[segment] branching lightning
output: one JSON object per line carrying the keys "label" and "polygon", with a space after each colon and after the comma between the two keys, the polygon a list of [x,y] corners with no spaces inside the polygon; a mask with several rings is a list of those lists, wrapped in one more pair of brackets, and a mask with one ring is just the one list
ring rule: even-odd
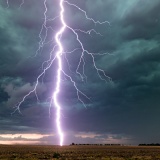
{"label": "branching lightning", "polygon": [[6,0],[7,6],[7,8],[9,8],[9,4],[8,0]]}
{"label": "branching lightning", "polygon": [[19,8],[21,8],[24,3],[24,0],[22,0],[20,5]]}
{"label": "branching lightning", "polygon": [[[39,100],[37,93],[37,88],[39,84],[40,78],[45,75],[46,71],[51,67],[54,61],[58,62],[56,74],[56,86],[54,91],[53,92],[50,104],[50,106],[54,106],[56,109],[56,123],[61,147],[63,144],[63,133],[61,125],[61,110],[62,108],[59,101],[58,102],[58,98],[61,88],[61,79],[62,75],[66,77],[73,85],[76,91],[78,99],[85,107],[87,107],[82,98],[83,97],[90,100],[90,98],[84,93],[79,89],[76,83],[72,77],[68,74],[66,72],[63,68],[63,64],[62,57],[64,56],[65,59],[68,65],[69,70],[71,71],[71,65],[68,60],[66,54],[76,52],[74,51],[79,50],[81,51],[81,55],[79,59],[79,62],[76,68],[75,74],[76,74],[80,77],[82,81],[87,81],[87,76],[85,72],[85,64],[86,66],[85,58],[85,54],[87,54],[91,57],[93,66],[97,73],[100,79],[106,81],[106,82],[111,80],[111,78],[107,76],[104,70],[100,68],[97,67],[95,59],[95,56],[109,54],[107,53],[91,53],[86,49],[85,48],[79,37],[79,32],[86,34],[91,35],[91,31],[92,32],[100,36],[104,36],[102,34],[98,32],[94,29],[91,29],[86,31],[79,29],[75,29],[70,26],[66,23],[64,15],[65,13],[65,9],[64,4],[71,6],[69,7],[74,7],[85,16],[86,19],[90,21],[95,25],[99,25],[110,24],[108,21],[100,22],[101,21],[96,21],[88,16],[86,11],[85,11],[76,5],[69,2],[65,0],[59,0],[59,4],[60,10],[58,16],[52,19],[47,19],[46,15],[48,10],[46,3],[47,3],[47,0],[44,0],[44,21],[41,28],[39,35],[40,40],[39,43],[39,47],[36,52],[35,57],[36,57],[44,46],[46,44],[50,42],[46,42],[47,37],[49,28],[50,29],[52,29],[52,27],[47,27],[47,22],[49,21],[53,21],[58,18],[59,18],[60,22],[61,22],[61,26],[54,36],[55,42],[56,42],[50,53],[49,59],[43,62],[42,67],[42,71],[37,78],[34,86],[32,90],[22,98],[22,100],[18,102],[13,113],[12,114],[16,112],[17,110],[20,114],[21,113],[20,108],[23,102],[33,93],[35,93],[38,102]],[[71,31],[75,37],[79,45],[79,47],[71,51],[64,51],[63,45],[61,39],[62,37],[63,39],[63,34],[67,29]],[[24,0],[22,0],[20,7],[24,4]],[[7,0],[7,4],[9,7],[8,0]],[[82,69],[82,73],[81,74],[80,69]]]}

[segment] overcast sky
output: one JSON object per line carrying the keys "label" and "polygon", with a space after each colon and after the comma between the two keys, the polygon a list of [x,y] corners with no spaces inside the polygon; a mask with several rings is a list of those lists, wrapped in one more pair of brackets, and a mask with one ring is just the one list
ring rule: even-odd
{"label": "overcast sky", "polygon": [[[69,5],[66,1],[64,4],[65,9],[64,16],[65,21],[69,27],[73,28],[78,35],[85,49],[90,53],[94,53],[94,58],[96,67],[103,70],[106,75],[111,78],[106,78],[101,71],[99,74],[106,80],[102,80],[97,73],[91,55],[84,53],[84,63],[85,61],[83,81],[80,76],[76,71],[82,52],[80,44],[76,41],[76,37],[70,29],[66,29],[61,38],[64,48],[64,53],[62,54],[63,68],[66,74],[72,77],[80,91],[90,98],[90,101],[81,94],[80,97],[86,106],[78,100],[76,90],[68,77],[62,75],[61,80],[61,90],[59,96],[59,100],[62,108],[61,113],[61,122],[65,137],[64,144],[77,143],[120,143],[127,144],[150,143],[160,142],[160,83],[160,0],[154,0],[71,0],[67,1],[72,3],[85,10],[89,18],[93,18],[95,21],[106,22],[102,24],[94,24],[92,20],[87,20],[84,13],[74,6]],[[5,0],[1,0],[0,5],[0,143],[26,143],[59,144],[55,120],[56,112],[54,103],[50,109],[50,101],[52,93],[55,89],[56,77],[57,63],[56,59],[48,71],[39,80],[37,91],[38,101],[34,93],[27,97],[20,107],[21,114],[15,110],[16,104],[22,100],[25,95],[34,88],[37,76],[42,73],[44,68],[48,65],[47,61],[50,57],[54,58],[57,49],[54,37],[61,25],[59,17],[59,5],[57,0],[46,0],[46,11],[44,0],[24,0],[24,3],[20,0],[9,1]],[[98,34],[92,31],[89,35],[79,30],[87,31],[94,28]],[[83,75],[83,63],[81,63],[78,71]],[[47,20],[45,25],[45,10]]]}

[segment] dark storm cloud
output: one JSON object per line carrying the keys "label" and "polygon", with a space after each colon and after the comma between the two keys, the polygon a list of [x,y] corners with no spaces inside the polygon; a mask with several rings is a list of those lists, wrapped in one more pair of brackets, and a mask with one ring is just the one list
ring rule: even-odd
{"label": "dark storm cloud", "polygon": [[[79,77],[71,73],[79,88],[92,99],[87,100],[83,97],[87,107],[86,109],[77,99],[76,92],[71,83],[67,80],[62,81],[61,103],[64,107],[62,116],[63,126],[68,134],[68,138],[80,143],[86,141],[90,143],[95,141],[108,142],[120,139],[124,142],[140,143],[145,141],[152,142],[159,141],[158,136],[160,132],[158,125],[160,109],[159,110],[160,80],[160,63],[159,45],[160,39],[159,35],[160,21],[159,16],[160,2],[157,0],[153,1],[147,0],[135,0],[131,1],[117,0],[102,0],[96,1],[93,5],[93,0],[79,1],[70,0],[69,3],[76,3],[78,6],[87,11],[88,16],[104,22],[106,20],[110,22],[102,25],[94,25],[93,22],[85,20],[85,15],[72,6],[65,3],[66,11],[65,18],[69,25],[75,29],[79,28],[86,31],[93,28],[104,36],[98,36],[93,33],[89,36],[79,32],[79,37],[84,44],[84,48],[94,53],[110,53],[103,56],[95,56],[97,66],[105,70],[105,73],[112,78],[112,82],[101,81],[98,76],[93,66],[91,57],[85,56],[86,65],[85,72],[88,77],[87,82],[82,83]],[[34,55],[38,49],[39,35],[44,18],[44,12],[45,8],[42,0],[37,3],[37,1],[25,1],[24,5],[18,9],[20,1],[9,2],[9,8],[5,8],[7,3],[1,1],[0,12],[0,17],[1,21],[0,28],[0,89],[0,104],[1,102],[0,115],[1,133],[14,132],[27,132],[50,133],[55,127],[54,120],[55,110],[51,109],[51,116],[49,119],[49,100],[47,99],[51,94],[51,90],[54,86],[54,72],[56,64],[47,72],[44,79],[40,79],[40,83],[37,93],[41,100],[37,103],[35,95],[33,93],[21,107],[22,116],[18,114],[10,115],[16,103],[21,100],[24,94],[33,89],[37,75],[42,72],[42,62],[48,58],[53,46],[50,42],[54,33],[59,26],[59,20],[47,21],[47,26],[53,26],[48,31],[47,44],[39,50],[36,59]],[[62,38],[66,52],[70,51],[79,46],[74,36],[68,28]],[[47,15],[48,20],[58,15],[58,5],[56,1],[47,1],[48,10]],[[75,71],[78,63],[78,58],[80,55],[80,50],[70,54],[67,54],[68,60],[72,65],[70,70]],[[50,141],[54,136],[42,138],[42,141]],[[86,133],[93,133],[84,139]],[[45,31],[40,35],[45,38]],[[67,68],[67,62],[63,65]],[[76,134],[84,132],[79,136]],[[75,133],[75,136],[70,135]]]}
{"label": "dark storm cloud", "polygon": [[[36,76],[40,73],[42,60],[40,59],[36,60],[33,56],[38,48],[38,44],[39,34],[43,20],[41,17],[43,17],[43,13],[42,10],[44,10],[43,1],[41,1],[40,5],[33,7],[33,4],[35,1],[31,3],[26,2],[23,9],[18,9],[18,1],[13,3],[9,3],[10,7],[7,9],[3,3],[0,7],[1,17],[0,32],[1,36],[0,41],[1,47],[0,56],[1,54],[0,63],[0,72],[1,102],[1,133],[30,132],[34,132],[35,130],[33,127],[37,126],[38,129],[40,117],[44,118],[46,113],[48,119],[49,115],[48,106],[42,111],[43,115],[39,114],[35,117],[36,110],[28,112],[28,108],[22,115],[15,115],[11,116],[11,114],[14,110],[15,105],[21,100],[24,95],[30,91],[34,87],[35,81]],[[41,96],[46,97],[43,95],[47,88],[47,84],[40,83],[37,91],[40,98]],[[25,102],[23,106],[33,107],[38,105],[32,100],[36,97],[33,93],[29,99]],[[42,109],[43,104],[40,104]],[[27,114],[30,114],[30,119],[29,117]],[[40,18],[36,18],[37,15]],[[47,119],[45,122],[49,121]],[[35,120],[37,123],[34,123]],[[46,124],[42,125],[45,126]]]}
{"label": "dark storm cloud", "polygon": [[[105,63],[106,65],[106,73],[111,76],[114,83],[106,86],[102,83],[98,84],[98,82],[89,84],[95,101],[90,108],[79,111],[75,109],[75,114],[69,113],[68,120],[67,126],[73,126],[73,130],[77,128],[77,131],[85,130],[86,132],[91,131],[105,133],[124,134],[133,136],[135,142],[154,141],[154,142],[159,141],[158,134],[160,131],[158,125],[159,120],[158,116],[160,111],[159,106],[159,77],[160,79],[159,66],[160,57],[159,50],[159,27],[160,27],[158,11],[160,3],[157,1],[152,2],[150,1],[134,1],[123,4],[123,7],[118,3],[111,4],[111,8],[116,4],[116,8],[113,18],[111,30],[111,34],[106,39],[110,38],[114,47],[113,56],[105,56],[98,60],[98,62],[102,68]],[[95,79],[95,75],[91,72],[89,75]],[[72,124],[72,118],[76,120]],[[121,13],[122,14],[115,14],[115,13]],[[105,39],[103,43],[106,43]],[[74,125],[76,122],[78,125]]]}

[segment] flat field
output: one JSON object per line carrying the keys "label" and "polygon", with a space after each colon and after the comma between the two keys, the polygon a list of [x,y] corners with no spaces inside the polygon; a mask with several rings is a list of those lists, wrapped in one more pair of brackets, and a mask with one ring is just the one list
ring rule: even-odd
{"label": "flat field", "polygon": [[50,146],[30,145],[0,145],[0,160],[58,160],[56,159],[63,160],[160,160],[160,147],[142,147],[144,146],[139,147],[131,146],[101,146],[83,145],[63,146],[64,147],[56,146]]}

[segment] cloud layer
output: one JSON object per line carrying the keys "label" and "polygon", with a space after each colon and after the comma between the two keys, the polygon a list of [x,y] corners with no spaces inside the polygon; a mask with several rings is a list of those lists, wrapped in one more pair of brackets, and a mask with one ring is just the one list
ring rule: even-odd
{"label": "cloud layer", "polygon": [[[90,21],[87,21],[83,13],[76,8],[65,3],[65,19],[69,26],[86,31],[93,28],[104,36],[97,35],[92,32],[89,36],[79,31],[79,37],[88,51],[94,53],[109,53],[102,56],[95,56],[96,65],[105,71],[106,75],[112,78],[112,81],[102,81],[98,76],[93,66],[91,57],[86,54],[85,59],[86,63],[85,68],[85,72],[88,81],[82,82],[79,76],[72,73],[75,72],[80,55],[80,50],[70,53],[74,48],[79,48],[76,38],[70,30],[66,30],[65,34],[61,38],[66,52],[66,56],[70,65],[71,72],[67,69],[68,65],[64,56],[63,58],[65,71],[71,75],[76,82],[78,87],[91,99],[90,101],[83,98],[87,108],[85,108],[77,99],[76,91],[70,81],[66,77],[62,77],[62,90],[60,94],[60,100],[63,107],[62,112],[62,124],[67,138],[66,144],[73,142],[79,143],[83,142],[94,143],[102,142],[107,143],[111,142],[126,143],[150,143],[160,141],[159,136],[160,131],[159,127],[160,101],[160,87],[159,83],[160,79],[160,56],[159,51],[160,33],[159,29],[160,25],[160,12],[159,14],[160,4],[159,0],[149,1],[151,0],[135,0],[131,1],[119,0],[101,0],[93,2],[93,0],[79,1],[69,0],[68,2],[76,4],[87,12],[88,16],[100,21],[109,21],[111,24],[95,25]],[[56,61],[46,73],[44,77],[40,79],[37,92],[40,101],[37,101],[35,94],[31,94],[20,107],[22,115],[17,112],[11,116],[15,106],[23,97],[27,93],[35,86],[36,78],[47,64],[43,64],[49,57],[55,43],[53,36],[60,25],[58,18],[53,21],[51,19],[59,15],[57,2],[48,0],[47,3],[47,19],[48,35],[44,47],[39,47],[41,39],[39,33],[41,33],[41,37],[45,39],[45,33],[41,28],[44,22],[44,14],[45,8],[43,0],[28,0],[20,7],[21,2],[17,0],[10,2],[8,9],[6,1],[0,2],[0,18],[1,20],[0,27],[0,114],[1,134],[27,134],[33,134],[34,133],[48,135],[56,133],[55,118],[55,111],[54,107],[50,109],[51,114],[49,118],[49,101],[53,90],[55,86],[55,79]],[[49,143],[50,137],[46,141]]]}

